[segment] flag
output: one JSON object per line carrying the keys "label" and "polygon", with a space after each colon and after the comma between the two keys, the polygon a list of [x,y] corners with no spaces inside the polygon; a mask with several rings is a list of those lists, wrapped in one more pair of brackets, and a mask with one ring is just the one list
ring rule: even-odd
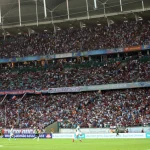
{"label": "flag", "polygon": [[16,95],[12,96],[11,100],[12,98],[12,100],[16,100],[16,96],[14,96]]}

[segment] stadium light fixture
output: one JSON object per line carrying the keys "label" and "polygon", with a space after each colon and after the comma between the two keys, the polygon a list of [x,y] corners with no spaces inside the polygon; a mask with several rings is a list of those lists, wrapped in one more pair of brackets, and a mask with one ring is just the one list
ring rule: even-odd
{"label": "stadium light fixture", "polygon": [[44,12],[45,18],[47,18],[47,14],[46,5],[46,0],[43,0],[44,6]]}
{"label": "stadium light fixture", "polygon": [[142,21],[144,19],[141,17],[139,17],[138,20]]}
{"label": "stadium light fixture", "polygon": [[124,17],[124,22],[127,23],[128,21],[127,17]]}
{"label": "stadium light fixture", "polygon": [[73,29],[73,27],[71,23],[69,28],[72,29]]}
{"label": "stadium light fixture", "polygon": [[8,33],[7,31],[6,35],[10,35],[9,31]]}
{"label": "stadium light fixture", "polygon": [[82,24],[83,29],[85,26],[86,28],[86,24]]}
{"label": "stadium light fixture", "polygon": [[59,27],[57,27],[57,30],[61,30],[61,28]]}
{"label": "stadium light fixture", "polygon": [[100,26],[101,25],[99,21],[97,21],[97,26]]}
{"label": "stadium light fixture", "polygon": [[102,24],[99,23],[96,25],[100,26]]}

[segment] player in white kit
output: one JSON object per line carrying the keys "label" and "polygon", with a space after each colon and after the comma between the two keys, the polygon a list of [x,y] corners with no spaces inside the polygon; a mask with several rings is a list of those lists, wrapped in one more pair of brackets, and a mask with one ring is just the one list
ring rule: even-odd
{"label": "player in white kit", "polygon": [[[82,133],[80,129],[80,125],[78,125],[76,129],[76,137],[78,140],[80,135],[81,137]],[[82,141],[80,136],[80,138],[81,143]]]}
{"label": "player in white kit", "polygon": [[14,132],[14,128],[12,127],[10,131],[10,136],[9,141],[12,137],[13,138],[16,140]]}

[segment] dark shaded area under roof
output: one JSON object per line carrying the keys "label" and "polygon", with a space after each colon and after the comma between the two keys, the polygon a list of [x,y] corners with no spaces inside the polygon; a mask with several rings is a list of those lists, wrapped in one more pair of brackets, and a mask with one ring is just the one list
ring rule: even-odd
{"label": "dark shaded area under roof", "polygon": [[[56,23],[55,22],[56,30],[60,27],[62,29],[68,28],[72,27],[79,28],[81,22],[87,26],[92,26],[98,24],[106,24],[107,26],[107,19],[104,15],[104,4],[105,0],[97,0],[97,4],[98,8],[96,11],[94,8],[94,0],[67,0],[69,1],[70,18],[76,18],[83,17],[82,21],[77,19],[67,21],[68,16],[67,13],[66,0],[46,0],[47,12],[47,18],[44,17],[44,7],[43,0],[37,0],[38,16],[38,22],[44,24],[37,26],[36,24],[37,20],[36,15],[36,5],[35,0],[20,0],[21,2],[21,15],[22,25],[20,28],[19,23],[19,17],[18,0],[0,0],[1,11],[3,18],[3,26],[5,27],[6,26],[10,28],[5,28],[5,34],[15,35],[19,33],[27,33],[29,29],[32,30],[39,32],[43,32],[45,30],[49,32],[54,30],[54,27],[52,23],[52,16],[53,14],[53,19]],[[150,18],[150,0],[143,0],[145,11],[137,12],[132,14],[132,10],[137,10],[142,9],[142,1],[140,0],[121,0],[122,1],[122,5],[123,13],[122,13],[120,14],[121,9],[120,6],[120,0],[109,0],[106,2],[105,7],[106,14],[114,13],[118,13],[119,15],[114,15],[107,17],[111,20],[118,23],[123,21],[126,20],[135,20],[135,14],[139,15],[141,17],[145,20],[149,20]],[[89,13],[90,19],[88,19],[87,14],[87,12],[86,1],[88,2]],[[3,36],[4,32],[4,31],[1,23],[0,32],[0,36]],[[30,23],[35,25],[30,25],[26,26],[26,24],[30,24]],[[123,12],[130,11],[130,13],[125,13]],[[92,16],[99,16],[95,18],[93,17],[92,19]],[[59,20],[63,20],[60,23]],[[49,22],[47,23],[43,23],[44,22]]]}
{"label": "dark shaded area under roof", "polygon": [[[105,5],[105,9],[106,13],[111,13],[120,12],[120,0],[97,0],[97,4],[98,8],[96,11],[94,8],[94,0],[68,0],[69,4],[70,18],[84,17],[87,16],[87,7],[86,2],[88,2],[89,16],[104,14],[104,7]],[[37,2],[38,18],[39,22],[45,21],[49,21],[53,20],[68,19],[67,12],[66,0],[46,0],[47,14],[47,18],[44,17],[44,7],[43,0],[37,0]],[[18,0],[0,0],[1,10],[1,11],[3,18],[3,24],[6,25],[10,25],[19,24],[19,17]],[[37,21],[36,12],[36,4],[35,0],[20,0],[21,6],[21,17],[22,23],[36,22]],[[121,0],[122,2],[122,7],[123,11],[127,11],[131,10],[140,9],[142,8],[142,1],[140,0]],[[150,0],[143,0],[144,7],[145,9],[150,8]],[[105,1],[106,3],[104,6]]]}

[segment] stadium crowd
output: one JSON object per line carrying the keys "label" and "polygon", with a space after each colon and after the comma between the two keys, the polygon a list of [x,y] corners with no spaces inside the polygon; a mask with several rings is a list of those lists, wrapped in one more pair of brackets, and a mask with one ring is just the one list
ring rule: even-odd
{"label": "stadium crowd", "polygon": [[3,109],[4,115],[0,117],[6,117],[2,119],[7,121],[0,122],[0,125],[4,127],[6,122],[8,129],[12,125],[18,128],[29,128],[34,126],[38,126],[41,128],[61,119],[60,128],[74,128],[78,123],[81,124],[81,127],[91,128],[91,127],[95,128],[96,127],[100,128],[104,127],[108,127],[111,125],[118,125],[123,127],[136,126],[142,125],[150,123],[150,88],[142,88],[140,89],[113,90],[107,91],[84,92],[78,93],[57,94],[45,95],[26,95],[22,101],[20,101],[20,96],[17,96],[17,100],[13,100],[8,97],[3,104],[6,106],[6,113]]}
{"label": "stadium crowd", "polygon": [[111,48],[117,48],[133,46],[150,44],[150,23],[148,22],[140,21],[138,22],[132,21],[128,22],[124,22],[121,24],[113,24],[109,27],[105,25],[98,26],[92,27],[87,27],[80,29],[72,29],[56,31],[58,32],[55,35],[53,32],[49,33],[45,32],[46,33],[39,33],[31,34],[30,36],[27,34],[23,35],[19,35],[15,37],[12,36],[6,37],[6,40],[1,40],[0,43],[0,57],[3,58],[22,57],[26,56],[30,56],[50,54],[54,54],[72,52],[82,51],[86,51],[98,49]]}
{"label": "stadium crowd", "polygon": [[[83,62],[79,64],[71,64],[71,68],[67,68],[66,69],[65,64],[61,63],[60,62],[52,66],[47,67],[42,69],[34,68],[31,67],[29,71],[23,67],[22,69],[18,69],[18,68],[14,71],[10,70],[12,69],[1,70],[0,79],[0,89],[3,90],[9,90],[32,89],[42,89],[56,87],[65,87],[91,85],[99,85],[103,84],[122,83],[130,82],[145,81],[150,81],[150,56],[147,56],[143,58],[139,58],[131,57],[124,61],[116,61],[109,63],[109,61],[102,63],[94,61],[88,62]],[[83,67],[79,67],[79,66],[83,65]],[[84,67],[86,66],[84,65],[90,65],[88,66]]]}
{"label": "stadium crowd", "polygon": [[[77,123],[81,124],[81,127],[85,127],[89,128],[94,127],[107,127],[111,125],[117,125],[126,127],[131,126],[137,126],[150,123],[150,88],[142,88],[140,89],[135,89],[117,90],[74,93],[43,95],[27,95],[21,99],[22,96],[15,96],[18,97],[14,100],[8,95],[0,107],[0,127],[9,127],[13,125],[17,128],[29,128],[35,126],[42,128],[56,121],[61,120],[60,127],[63,128],[75,128]],[[31,64],[27,67],[19,65],[15,68],[11,68],[1,65],[0,82],[0,90],[41,89],[59,87],[65,87],[108,84],[144,81],[150,81],[150,55],[145,54],[145,56],[131,56],[123,60],[120,58],[108,61],[91,60],[80,62],[81,63],[76,62],[66,63],[59,61],[57,63],[49,64],[41,68],[37,65],[33,66]],[[139,21],[141,22],[125,22],[121,24],[113,24],[109,27],[103,25],[89,28],[76,29],[60,30],[56,34],[47,32],[43,33],[35,33],[30,35],[19,35],[15,37],[7,36],[5,41],[1,39],[0,44],[0,58],[5,58],[41,55],[93,50],[97,49],[125,47],[150,44],[150,26],[149,22]],[[0,96],[0,100],[1,102],[4,96]]]}

